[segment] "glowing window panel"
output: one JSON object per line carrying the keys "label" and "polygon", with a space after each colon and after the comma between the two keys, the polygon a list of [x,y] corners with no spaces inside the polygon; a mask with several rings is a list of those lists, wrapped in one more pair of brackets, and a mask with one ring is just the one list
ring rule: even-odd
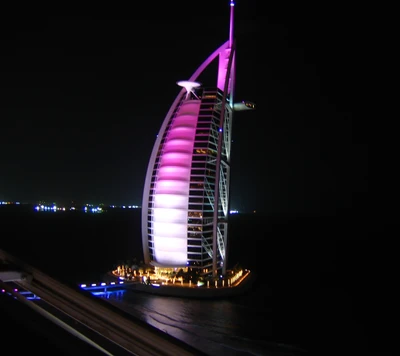
{"label": "glowing window panel", "polygon": [[200,101],[189,100],[183,103],[172,124],[163,148],[163,154],[160,159],[160,164],[154,189],[152,225],[155,261],[163,265],[178,266],[187,265],[187,234],[188,224],[187,217],[192,154],[200,105]]}

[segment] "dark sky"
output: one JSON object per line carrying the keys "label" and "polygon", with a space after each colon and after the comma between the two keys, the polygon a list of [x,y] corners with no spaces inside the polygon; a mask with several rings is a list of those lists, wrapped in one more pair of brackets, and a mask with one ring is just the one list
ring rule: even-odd
{"label": "dark sky", "polygon": [[[179,1],[154,3],[125,8],[109,4],[100,12],[77,15],[63,15],[62,10],[47,14],[43,11],[5,16],[2,24],[0,82],[0,200],[32,202],[42,199],[59,202],[71,200],[96,203],[141,205],[142,192],[147,165],[155,139],[162,122],[179,90],[176,81],[189,78],[210,53],[229,38],[229,0],[196,2]],[[368,163],[367,144],[362,122],[357,121],[354,115],[359,104],[354,99],[359,51],[356,44],[358,29],[351,11],[342,12],[329,6],[261,11],[254,0],[236,0],[237,69],[236,100],[248,99],[257,103],[257,111],[236,114],[233,127],[232,168],[232,208],[249,211],[255,210],[275,214],[331,214],[345,211],[354,212],[366,202]]]}

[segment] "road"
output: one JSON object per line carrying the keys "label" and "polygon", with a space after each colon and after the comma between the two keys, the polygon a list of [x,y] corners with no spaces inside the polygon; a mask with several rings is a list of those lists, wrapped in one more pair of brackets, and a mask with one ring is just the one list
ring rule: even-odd
{"label": "road", "polygon": [[22,268],[31,278],[14,282],[22,288],[30,291],[42,299],[38,301],[29,301],[23,296],[13,291],[11,287],[2,282],[4,288],[17,299],[57,325],[105,354],[112,355],[168,356],[182,356],[205,355],[205,354],[178,340],[148,325],[144,325],[132,319],[120,311],[114,310],[100,300],[73,289],[59,282],[8,254],[0,249],[0,258],[7,260]]}

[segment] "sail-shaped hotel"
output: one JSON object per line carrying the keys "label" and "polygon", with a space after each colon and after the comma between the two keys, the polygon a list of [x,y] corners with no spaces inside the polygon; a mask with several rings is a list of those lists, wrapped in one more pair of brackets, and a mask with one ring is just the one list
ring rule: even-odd
{"label": "sail-shaped hotel", "polygon": [[[234,104],[235,72],[234,4],[231,0],[229,39],[213,52],[201,65],[188,80],[177,82],[182,88],[172,105],[163,122],[152,151],[148,166],[144,188],[142,206],[142,238],[144,262],[160,270],[195,268],[200,275],[213,277],[226,273],[228,244],[228,225],[232,122],[234,111],[254,108],[253,104],[247,103]],[[218,60],[218,70],[213,86],[204,86],[197,81],[202,72],[214,62]]]}

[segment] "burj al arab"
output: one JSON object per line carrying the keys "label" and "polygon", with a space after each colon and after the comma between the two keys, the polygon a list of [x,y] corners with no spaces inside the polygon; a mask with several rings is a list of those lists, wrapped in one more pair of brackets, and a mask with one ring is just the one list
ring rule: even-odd
{"label": "burj al arab", "polygon": [[[149,160],[144,187],[142,205],[142,239],[144,262],[160,270],[195,269],[200,275],[215,277],[227,272],[229,233],[228,225],[230,194],[232,124],[235,111],[255,109],[254,104],[248,102],[234,103],[236,60],[236,47],[234,35],[234,15],[235,3],[231,0],[230,7],[229,36],[227,41],[215,50],[198,68],[189,79],[176,81],[181,88],[162,123]],[[217,60],[217,72],[213,83],[199,83],[199,75]]]}

